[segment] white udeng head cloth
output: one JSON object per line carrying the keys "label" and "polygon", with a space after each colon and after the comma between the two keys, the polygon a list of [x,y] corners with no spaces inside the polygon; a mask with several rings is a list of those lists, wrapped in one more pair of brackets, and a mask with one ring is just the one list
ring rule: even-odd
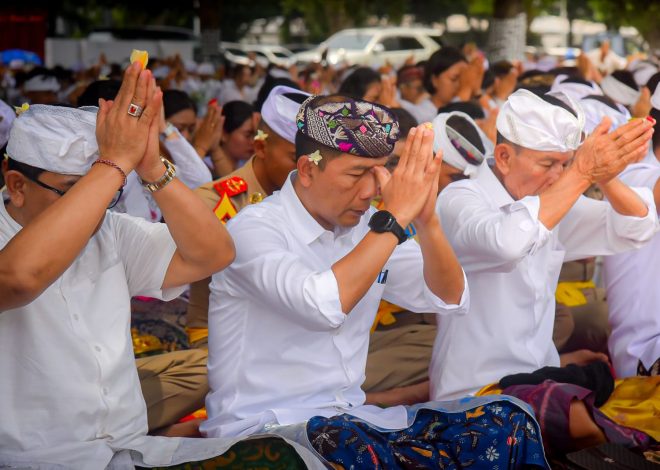
{"label": "white udeng head cloth", "polygon": [[585,114],[585,131],[590,135],[600,123],[605,116],[609,117],[613,123],[610,128],[610,132],[627,123],[631,116],[628,110],[623,106],[617,103],[612,103],[616,109],[610,104],[606,103],[603,99],[605,97],[593,96],[582,98],[580,104]]}
{"label": "white udeng head cloth", "polygon": [[602,95],[603,93],[599,86],[594,82],[589,82],[589,85],[572,80],[571,77],[562,74],[557,76],[553,83],[550,92],[561,92],[576,101],[590,95]]}
{"label": "white udeng head cloth", "polygon": [[632,88],[624,83],[618,80],[613,75],[607,75],[601,82],[601,88],[605,94],[614,100],[626,106],[631,106],[635,105],[641,96],[641,92]]}
{"label": "white udeng head cloth", "polygon": [[278,135],[289,142],[295,144],[295,136],[298,129],[296,118],[303,99],[299,102],[294,100],[286,95],[293,94],[302,95],[308,98],[309,94],[297,89],[281,85],[273,88],[269,94],[262,107],[261,116],[263,120],[268,126],[272,130]]}
{"label": "white udeng head cloth", "polygon": [[[469,177],[476,173],[479,166],[488,156],[492,154],[494,147],[492,143],[470,116],[463,112],[456,111],[448,113],[442,113],[436,116],[432,123],[434,131],[434,140],[433,147],[435,153],[442,149],[443,155],[443,162],[462,171],[464,175]],[[458,116],[464,119],[474,127],[479,137],[484,148],[483,153],[466,138],[454,129],[448,127],[447,120],[454,116]],[[452,141],[470,153],[477,160],[473,163],[469,162],[459,151]]]}
{"label": "white udeng head cloth", "polygon": [[7,148],[8,155],[14,160],[55,173],[70,175],[84,175],[99,156],[95,132],[97,107],[72,108],[44,105],[31,105],[29,109],[16,118],[12,127]]}
{"label": "white udeng head cloth", "polygon": [[27,93],[28,92],[56,92],[60,91],[60,85],[56,78],[52,76],[40,75],[36,75],[25,82],[23,86],[23,91]]}
{"label": "white udeng head cloth", "polygon": [[562,107],[550,103],[528,90],[520,89],[512,94],[500,109],[496,122],[497,131],[509,141],[526,148],[535,150],[557,152],[564,152],[576,150],[583,141],[583,131],[585,119],[583,111],[571,98],[561,93],[553,93],[552,96],[562,101],[575,111],[577,116]]}

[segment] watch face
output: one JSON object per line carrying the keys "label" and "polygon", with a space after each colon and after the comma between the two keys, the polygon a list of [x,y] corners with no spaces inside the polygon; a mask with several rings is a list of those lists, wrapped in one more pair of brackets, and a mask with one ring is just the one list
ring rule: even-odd
{"label": "watch face", "polygon": [[377,211],[372,217],[369,224],[370,228],[376,231],[386,231],[390,230],[394,222],[394,218],[389,212],[385,211]]}

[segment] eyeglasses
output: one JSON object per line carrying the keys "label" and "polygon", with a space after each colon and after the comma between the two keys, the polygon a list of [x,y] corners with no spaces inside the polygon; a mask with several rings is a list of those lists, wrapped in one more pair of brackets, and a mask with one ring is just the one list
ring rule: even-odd
{"label": "eyeglasses", "polygon": [[[57,194],[60,196],[62,196],[67,192],[62,190],[55,188],[47,184],[28,174],[22,173],[26,178],[40,186]],[[107,208],[110,209],[116,206],[120,199],[123,193],[123,188],[120,188],[116,193],[113,198],[110,202]]]}

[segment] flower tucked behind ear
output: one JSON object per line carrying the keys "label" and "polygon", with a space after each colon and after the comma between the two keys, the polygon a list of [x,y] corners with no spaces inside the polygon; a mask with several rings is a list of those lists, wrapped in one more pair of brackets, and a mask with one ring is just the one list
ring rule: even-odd
{"label": "flower tucked behind ear", "polygon": [[268,138],[268,134],[263,132],[261,129],[259,129],[257,130],[257,134],[254,138],[255,141],[264,141]]}
{"label": "flower tucked behind ear", "polygon": [[309,161],[314,163],[314,164],[318,166],[319,162],[322,160],[322,156],[319,151],[320,150],[316,150],[316,151],[309,155],[308,157]]}
{"label": "flower tucked behind ear", "polygon": [[23,103],[22,106],[18,107],[15,106],[14,108],[15,108],[16,115],[19,116],[24,112],[28,110],[30,106],[29,105],[28,103]]}

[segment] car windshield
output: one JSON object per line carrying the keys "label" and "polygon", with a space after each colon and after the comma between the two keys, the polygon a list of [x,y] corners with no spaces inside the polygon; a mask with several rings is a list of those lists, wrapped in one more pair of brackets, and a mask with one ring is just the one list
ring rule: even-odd
{"label": "car windshield", "polygon": [[364,49],[374,35],[357,32],[344,32],[346,33],[341,33],[334,36],[328,40],[327,45],[328,49],[340,49],[340,48],[352,50],[357,50]]}

